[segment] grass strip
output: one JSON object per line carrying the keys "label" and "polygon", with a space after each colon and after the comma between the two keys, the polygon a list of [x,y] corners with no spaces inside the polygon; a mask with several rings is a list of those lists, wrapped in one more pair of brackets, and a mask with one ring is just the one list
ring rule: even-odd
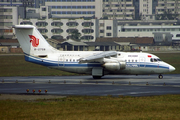
{"label": "grass strip", "polygon": [[43,66],[36,64],[28,62],[25,61],[24,56],[0,56],[0,76],[65,76],[74,75],[78,75],[78,74],[66,72],[55,69],[51,69],[44,66]]}
{"label": "grass strip", "polygon": [[0,116],[1,120],[7,120],[15,119],[22,120],[20,119],[33,120],[77,120],[123,120],[145,120],[152,120],[150,119],[157,120],[180,120],[180,113],[179,115],[180,108],[180,95],[166,95],[160,96],[138,97],[125,97],[121,96],[117,97],[113,97],[109,95],[110,96],[102,96],[98,97],[90,96],[70,96],[65,98],[49,100],[26,101],[10,100],[1,100],[0,103],[1,108],[0,111]]}

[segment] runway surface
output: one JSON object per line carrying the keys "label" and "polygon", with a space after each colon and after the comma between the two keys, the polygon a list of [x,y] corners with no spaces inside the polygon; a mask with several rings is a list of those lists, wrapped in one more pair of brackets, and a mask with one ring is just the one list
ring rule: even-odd
{"label": "runway surface", "polygon": [[[153,95],[174,94],[180,94],[180,74],[175,74],[177,75],[165,75],[164,74],[163,79],[158,79],[158,75],[142,75],[138,76],[130,75],[125,75],[105,76],[101,79],[93,79],[92,76],[41,76],[39,77],[35,76],[31,77],[0,77],[0,94],[42,94],[67,96],[70,95],[77,95],[100,96],[104,96],[108,95],[117,96],[121,95],[128,96],[149,96]],[[27,89],[29,89],[29,93],[26,92]],[[41,90],[41,93],[38,92],[38,90]],[[33,90],[35,90],[35,93],[33,93]],[[45,90],[47,90],[47,93],[45,93]]]}

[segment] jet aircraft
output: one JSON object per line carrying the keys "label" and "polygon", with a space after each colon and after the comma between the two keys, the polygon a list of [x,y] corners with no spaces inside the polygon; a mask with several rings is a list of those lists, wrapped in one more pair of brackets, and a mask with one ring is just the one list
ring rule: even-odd
{"label": "jet aircraft", "polygon": [[124,74],[129,75],[141,75],[158,74],[160,79],[164,78],[163,77],[162,74],[165,73],[170,72],[175,70],[175,68],[169,64],[164,62],[158,57],[152,54],[140,52],[128,52],[106,51],[61,51],[56,49],[49,44],[48,43],[40,33],[35,26],[29,25],[14,25],[13,28],[15,29],[15,33],[20,44],[25,55],[25,59],[26,61],[38,64],[52,68],[75,73],[88,74],[92,75],[94,79],[100,78],[105,75],[113,74],[120,75]]}

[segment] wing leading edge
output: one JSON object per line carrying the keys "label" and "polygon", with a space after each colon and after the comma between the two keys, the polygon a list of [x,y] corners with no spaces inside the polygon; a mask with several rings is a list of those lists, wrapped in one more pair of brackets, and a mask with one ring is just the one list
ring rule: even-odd
{"label": "wing leading edge", "polygon": [[115,51],[106,51],[104,52],[98,53],[87,57],[85,58],[80,58],[79,61],[80,63],[84,63],[93,62],[91,61],[96,62],[103,62],[103,58],[107,58],[117,56],[117,52]]}

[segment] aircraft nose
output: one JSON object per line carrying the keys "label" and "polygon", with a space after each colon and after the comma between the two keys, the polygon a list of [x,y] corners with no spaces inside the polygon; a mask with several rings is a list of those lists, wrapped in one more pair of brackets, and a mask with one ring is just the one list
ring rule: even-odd
{"label": "aircraft nose", "polygon": [[170,65],[169,68],[170,73],[171,72],[175,70],[175,67],[174,67]]}

